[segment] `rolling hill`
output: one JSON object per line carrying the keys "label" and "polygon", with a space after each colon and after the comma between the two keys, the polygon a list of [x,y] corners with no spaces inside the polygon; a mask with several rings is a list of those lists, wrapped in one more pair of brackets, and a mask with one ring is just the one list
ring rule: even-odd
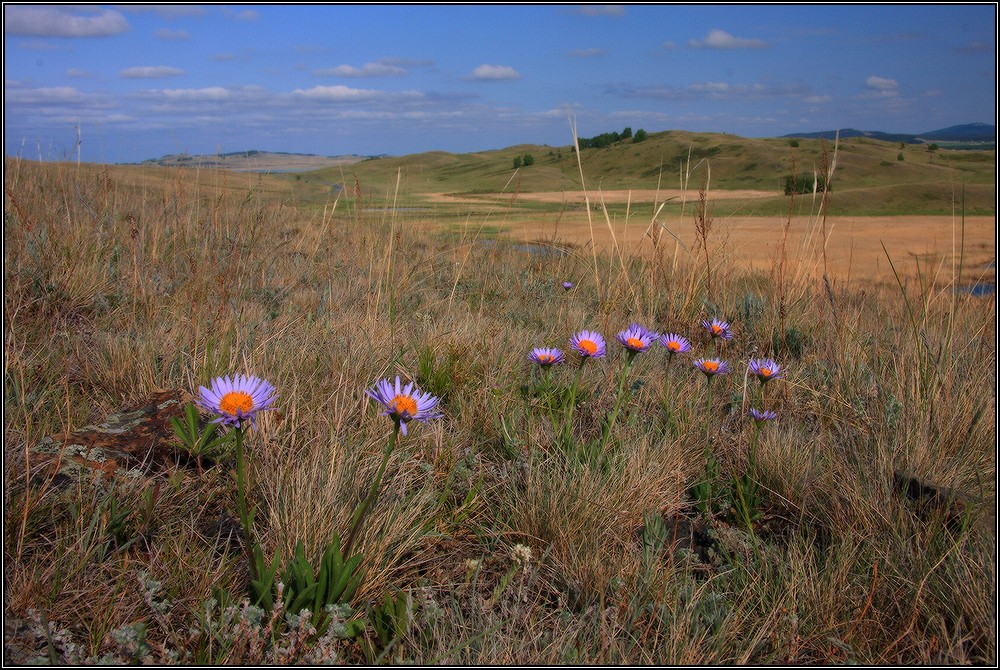
{"label": "rolling hill", "polygon": [[[649,134],[643,143],[624,140],[603,148],[582,149],[581,160],[587,190],[645,190],[686,188],[695,192],[706,177],[711,190],[749,190],[774,192],[773,203],[755,202],[766,211],[780,211],[784,204],[784,179],[793,172],[810,176],[823,169],[824,153],[830,161],[834,143],[823,139],[791,138],[752,139],[724,134],[667,131]],[[573,146],[519,145],[499,150],[462,154],[431,152],[398,157],[383,157],[296,175],[303,186],[307,184],[353,189],[358,185],[373,198],[385,197],[401,185],[401,196],[422,198],[430,194],[448,194],[487,198],[489,194],[508,193],[568,192],[581,190],[580,168]],[[862,213],[951,212],[954,193],[964,188],[968,212],[993,213],[995,200],[995,151],[946,151],[864,137],[840,138],[832,189],[839,201]],[[534,163],[514,169],[515,160],[530,154]]]}

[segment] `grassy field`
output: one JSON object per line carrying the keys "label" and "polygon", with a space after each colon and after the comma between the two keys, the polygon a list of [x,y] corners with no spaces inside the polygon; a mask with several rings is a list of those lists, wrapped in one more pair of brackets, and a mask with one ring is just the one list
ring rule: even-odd
{"label": "grassy field", "polygon": [[[5,618],[5,661],[194,663],[711,664],[781,663],[996,664],[996,300],[955,291],[981,277],[996,249],[963,244],[994,215],[992,157],[925,153],[870,141],[841,144],[830,198],[712,198],[712,190],[779,191],[778,178],[790,169],[787,141],[663,133],[621,150],[658,167],[646,175],[585,149],[582,170],[588,189],[679,189],[676,159],[692,145],[712,159],[709,195],[694,151],[683,203],[648,200],[633,225],[628,198],[604,206],[521,198],[520,194],[580,191],[580,167],[568,150],[527,147],[467,156],[432,155],[361,162],[343,170],[280,177],[178,169],[40,164],[8,159],[4,216]],[[44,436],[63,435],[143,402],[157,388],[194,393],[216,376],[256,374],[277,387],[278,399],[246,434],[246,487],[239,485],[233,443],[198,467],[176,441],[174,461],[109,485],[31,479],[24,457]],[[834,218],[868,214],[946,217],[948,230],[925,265],[890,247],[878,280],[851,281],[833,261]],[[283,596],[302,594],[335,534],[361,556],[356,590],[311,606],[312,618],[285,609],[274,588],[253,587],[249,548],[277,558]],[[410,422],[404,438],[365,391],[396,375],[440,399],[441,418]],[[670,357],[660,343],[633,355],[614,336],[634,323],[689,338],[692,350]],[[775,221],[756,264],[744,262],[746,242],[763,234],[749,223],[734,228],[727,208],[748,206]],[[567,342],[584,329],[604,334],[607,357],[582,360]],[[761,356],[778,361],[782,377],[760,384],[747,366]],[[527,359],[534,347],[558,347],[568,360],[547,370]],[[732,373],[709,378],[692,363],[716,355]],[[820,147],[802,139],[796,165],[821,164]],[[733,339],[711,339],[704,319],[727,319]],[[886,184],[870,161],[886,161],[907,179]],[[528,150],[537,162],[513,175],[512,158]],[[299,542],[309,569],[285,572]],[[777,418],[758,424],[747,411],[767,407]],[[965,183],[965,217],[955,203]],[[247,527],[242,501],[256,512]]]}

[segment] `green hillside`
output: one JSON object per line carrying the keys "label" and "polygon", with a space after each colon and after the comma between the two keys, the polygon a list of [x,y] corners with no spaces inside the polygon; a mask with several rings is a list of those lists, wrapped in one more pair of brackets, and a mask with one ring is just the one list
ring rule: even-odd
{"label": "green hillside", "polygon": [[[774,199],[753,199],[755,213],[781,212],[787,205],[783,192],[785,177],[793,172],[807,176],[822,170],[824,149],[832,157],[834,143],[811,139],[750,139],[732,135],[668,131],[650,134],[643,143],[624,140],[607,147],[582,149],[582,166],[588,189],[677,189],[689,165],[688,188],[696,189],[709,173],[711,190],[773,190]],[[839,142],[832,188],[838,202],[850,203],[850,214],[939,214],[952,212],[952,193],[965,189],[967,213],[993,214],[995,199],[995,151],[949,151],[863,138],[852,138]],[[500,150],[463,154],[434,152],[398,157],[375,158],[352,165],[329,168],[295,176],[304,184],[324,184],[354,192],[357,183],[367,198],[379,198],[396,191],[397,177],[401,188],[396,194],[418,199],[428,193],[479,194],[578,191],[581,187],[579,166],[572,146],[518,145]],[[515,158],[532,155],[534,163],[514,170]],[[734,207],[743,208],[749,203],[733,202]]]}

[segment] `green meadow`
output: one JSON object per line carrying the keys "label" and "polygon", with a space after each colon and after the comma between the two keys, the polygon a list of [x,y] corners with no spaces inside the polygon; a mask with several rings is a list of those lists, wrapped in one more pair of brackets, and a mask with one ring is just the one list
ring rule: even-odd
{"label": "green meadow", "polygon": [[[996,664],[996,299],[958,290],[996,274],[981,268],[996,248],[967,246],[965,217],[995,217],[995,152],[937,150],[857,138],[833,145],[670,131],[596,150],[523,145],[493,152],[380,158],[313,172],[271,175],[156,167],[52,164],[6,159],[4,234],[5,661],[14,663],[343,664]],[[254,374],[274,386],[278,396],[249,423],[210,429],[222,410],[203,407],[167,432],[159,457],[112,476],[84,467],[72,479],[30,467],[43,437],[63,439],[168,389],[193,402],[217,377]],[[923,265],[871,240],[886,269],[879,281],[851,282],[827,269],[825,215],[946,217],[954,242],[945,264]],[[717,222],[732,215],[769,217],[778,223],[760,266],[736,263],[737,238]],[[397,376],[437,401],[438,416],[411,418],[416,391],[383,403],[365,392]],[[829,193],[784,195],[786,175],[832,175]],[[635,244],[599,244],[586,230],[611,229],[637,212]],[[605,356],[583,356],[570,340],[586,330],[604,337]],[[794,215],[810,219],[806,244],[785,244],[781,232]],[[630,324],[688,339],[691,350],[675,353]],[[560,349],[566,361],[546,366],[528,357],[535,348]],[[619,192],[616,200],[578,199],[583,179],[588,192]],[[760,361],[780,365],[780,375],[761,382]],[[711,320],[726,321],[732,339],[711,336]],[[711,375],[700,360],[725,362],[729,374]],[[757,422],[749,410],[775,413]]]}

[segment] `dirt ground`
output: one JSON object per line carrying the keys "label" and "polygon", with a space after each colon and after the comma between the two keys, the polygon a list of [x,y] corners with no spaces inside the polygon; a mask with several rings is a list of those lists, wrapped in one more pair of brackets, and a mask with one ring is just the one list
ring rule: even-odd
{"label": "dirt ground", "polygon": [[[602,200],[606,204],[623,204],[629,202],[663,202],[669,199],[678,202],[685,200],[689,202],[698,202],[699,190],[662,189],[658,191],[650,189],[638,190],[591,190],[586,193],[592,205],[598,205]],[[515,197],[519,200],[535,202],[576,204],[584,202],[584,193],[580,191],[519,192]],[[479,203],[499,201],[510,201],[513,193],[496,193],[469,195],[462,195],[443,193],[431,193],[426,195],[432,202],[465,203]],[[782,191],[744,190],[718,190],[709,192],[710,200],[745,199],[760,197],[771,197],[783,195]]]}
{"label": "dirt ground", "polygon": [[[896,282],[888,259],[903,278],[916,278],[918,266],[922,275],[933,274],[941,284],[951,281],[962,248],[962,221],[948,216],[890,216],[872,217],[832,216],[823,221],[806,217],[792,218],[785,238],[786,217],[744,217],[716,218],[709,233],[708,244],[714,268],[726,264],[768,271],[779,256],[784,241],[788,269],[813,276],[823,276],[823,246],[826,250],[826,268],[831,277],[854,284],[867,281]],[[658,224],[650,225],[648,215],[609,225],[601,213],[594,213],[591,224],[583,213],[557,217],[539,218],[507,223],[505,232],[509,236],[526,240],[554,239],[588,247],[592,241],[598,249],[613,251],[616,247],[625,253],[653,253]],[[996,219],[992,216],[966,217],[964,235],[965,256],[962,285],[995,280],[996,242]],[[668,258],[696,255],[700,263],[705,254],[698,245],[693,218],[665,217],[658,244]]]}

